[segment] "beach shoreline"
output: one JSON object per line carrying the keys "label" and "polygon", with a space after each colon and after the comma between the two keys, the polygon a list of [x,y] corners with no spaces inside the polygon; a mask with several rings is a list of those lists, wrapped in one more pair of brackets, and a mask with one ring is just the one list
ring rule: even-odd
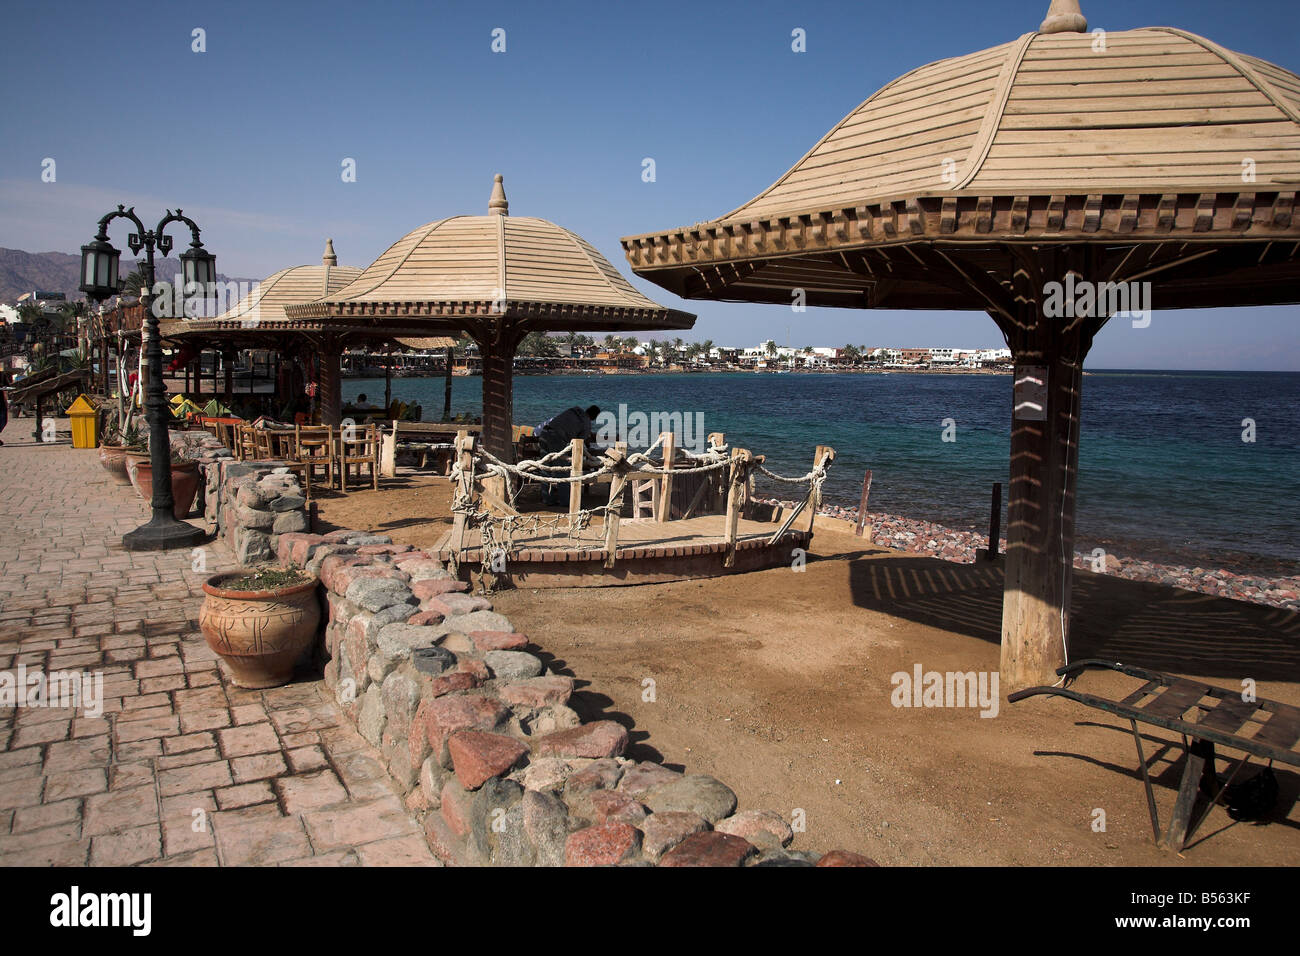
{"label": "beach shoreline", "polygon": [[[1087,546],[1074,552],[1074,567],[1136,581],[1157,583],[1207,595],[1245,601],[1291,611],[1300,611],[1300,568],[1279,559],[1237,552],[1197,556],[1203,560],[1193,563],[1180,562],[1178,551],[1164,547],[1134,547],[1131,543],[1084,537]],[[977,531],[957,529],[928,520],[868,511],[872,543],[892,550],[925,555],[967,565],[984,559],[989,537]],[[860,515],[858,507],[825,504],[817,511],[819,515],[856,524]],[[795,501],[759,497],[761,503],[791,508]],[[998,553],[1006,553],[1006,539],[1002,537]]]}

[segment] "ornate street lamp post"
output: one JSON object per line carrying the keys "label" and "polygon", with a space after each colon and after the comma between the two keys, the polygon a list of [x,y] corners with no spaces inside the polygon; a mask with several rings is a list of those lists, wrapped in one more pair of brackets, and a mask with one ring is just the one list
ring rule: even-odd
{"label": "ornate street lamp post", "polygon": [[152,468],[152,519],[124,536],[123,543],[128,550],[161,550],[193,546],[206,537],[202,529],[175,518],[171,473],[171,457],[158,316],[154,313],[152,292],[155,280],[154,249],[166,256],[172,248],[172,239],[163,232],[174,221],[188,225],[193,236],[189,249],[181,255],[184,289],[210,289],[216,278],[215,257],[201,246],[199,227],[179,210],[169,210],[153,231],[147,231],[133,210],[122,206],[100,219],[98,235],[82,248],[81,291],[98,304],[120,291],[119,266],[120,252],[108,242],[107,227],[115,218],[128,218],[138,230],[128,236],[128,245],[134,255],[145,249],[145,284],[141,297],[148,340],[146,351],[148,375],[145,406],[150,430],[150,456]]}

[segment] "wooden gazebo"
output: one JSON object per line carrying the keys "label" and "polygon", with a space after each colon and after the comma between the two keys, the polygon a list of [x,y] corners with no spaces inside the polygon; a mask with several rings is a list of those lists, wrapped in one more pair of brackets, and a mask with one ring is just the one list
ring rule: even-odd
{"label": "wooden gazebo", "polygon": [[512,364],[519,341],[531,331],[616,331],[690,329],[696,316],[658,305],[636,291],[626,279],[584,239],[545,219],[509,216],[501,175],[496,175],[487,216],[457,216],[428,223],[403,236],[349,285],[317,301],[285,307],[289,320],[318,323],[352,323],[360,327],[404,324],[412,335],[467,334],[478,344],[483,366],[483,445],[504,461],[512,455]]}
{"label": "wooden gazebo", "polygon": [[455,340],[443,337],[420,338],[428,334],[423,325],[397,318],[382,322],[327,318],[292,318],[286,315],[287,305],[311,301],[341,291],[364,273],[361,268],[338,265],[332,242],[327,239],[321,264],[290,267],[267,277],[230,309],[210,319],[180,319],[161,322],[163,340],[188,345],[196,350],[216,349],[224,353],[227,373],[226,392],[231,393],[230,359],[238,349],[272,349],[293,354],[314,356],[317,362],[322,423],[339,425],[342,405],[340,357],[344,349],[351,346],[418,348],[443,348],[452,346]]}
{"label": "wooden gazebo", "polygon": [[[1076,0],[1055,0],[1039,30],[992,49],[924,66],[887,85],[850,113],[767,191],[725,216],[686,228],[627,237],[622,242],[632,270],[684,298],[790,304],[799,289],[810,306],[985,311],[996,321],[1015,357],[1017,386],[1012,420],[1010,501],[1000,675],[1007,690],[1054,681],[1067,652],[1082,365],[1093,339],[1110,316],[1134,304],[1126,295],[1146,295],[1156,310],[1300,302],[1300,221],[1293,210],[1300,181],[1300,76],[1181,30],[1161,27],[1091,35]],[[1062,289],[1089,289],[1095,305],[1072,301],[1059,310]]]}

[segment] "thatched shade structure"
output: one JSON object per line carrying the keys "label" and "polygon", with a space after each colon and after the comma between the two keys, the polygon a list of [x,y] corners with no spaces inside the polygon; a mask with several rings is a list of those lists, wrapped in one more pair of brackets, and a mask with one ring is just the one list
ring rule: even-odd
{"label": "thatched shade structure", "polygon": [[349,285],[317,301],[286,308],[289,319],[311,321],[345,321],[380,325],[399,322],[433,333],[467,334],[477,343],[483,363],[483,443],[491,453],[508,460],[512,452],[512,367],[516,346],[531,331],[617,331],[687,329],[693,326],[695,316],[658,305],[636,291],[626,279],[584,239],[545,219],[509,216],[501,175],[496,175],[487,216],[457,216],[428,223],[402,237]]}
{"label": "thatched shade structure", "polygon": [[[623,246],[634,272],[686,298],[790,304],[797,289],[811,305],[863,308],[978,310],[992,315],[1013,351],[1022,390],[1012,422],[1011,484],[1002,643],[1002,681],[1009,689],[1054,681],[1067,639],[1081,369],[1094,335],[1124,303],[1116,292],[1147,292],[1157,310],[1300,302],[1300,221],[1293,214],[1300,174],[1300,76],[1181,30],[1159,27],[1091,36],[1076,0],[1055,0],[1040,30],[989,50],[924,66],[885,86],[846,117],[770,188],[725,216],[686,228],[626,237]],[[1101,293],[1101,307],[1055,313],[1053,298],[1067,282]],[[1025,386],[1046,380],[1038,398]]]}
{"label": "thatched shade structure", "polygon": [[[321,264],[290,267],[267,277],[230,309],[213,318],[164,321],[161,325],[162,338],[199,349],[216,348],[229,358],[237,349],[256,348],[306,352],[318,357],[322,422],[338,425],[341,414],[341,384],[340,355],[345,348],[359,344],[370,347],[441,348],[453,346],[455,340],[443,337],[412,338],[424,334],[424,326],[399,320],[388,322],[290,318],[286,313],[287,305],[314,300],[341,291],[363,274],[363,269],[338,265],[331,239],[327,239]],[[228,360],[226,392],[231,391]]]}

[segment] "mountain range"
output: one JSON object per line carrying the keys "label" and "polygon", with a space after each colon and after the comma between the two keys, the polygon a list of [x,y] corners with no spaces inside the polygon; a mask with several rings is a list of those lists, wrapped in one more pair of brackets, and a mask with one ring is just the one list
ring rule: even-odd
{"label": "mountain range", "polygon": [[[58,252],[33,253],[20,250],[0,247],[0,303],[13,305],[21,294],[35,291],[64,293],[69,301],[81,299],[84,295],[79,291],[81,255]],[[180,259],[174,257],[155,260],[155,272],[159,280],[172,278],[181,271]],[[124,255],[120,265],[120,273],[124,277],[136,268],[136,261],[129,259]],[[226,276],[218,272],[218,281],[248,282],[253,280]]]}

